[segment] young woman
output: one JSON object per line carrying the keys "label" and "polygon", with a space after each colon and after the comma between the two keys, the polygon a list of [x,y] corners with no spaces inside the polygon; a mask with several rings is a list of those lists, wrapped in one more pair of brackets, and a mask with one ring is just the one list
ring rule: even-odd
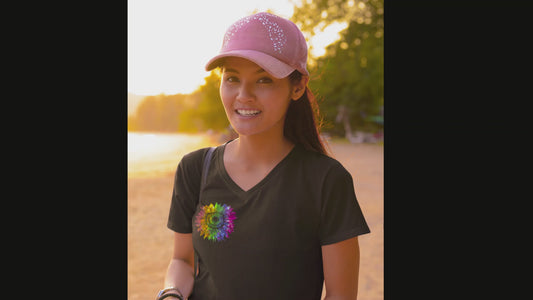
{"label": "young woman", "polygon": [[370,232],[357,201],[351,176],[339,162],[328,156],[316,125],[313,107],[314,98],[307,86],[309,74],[306,68],[307,46],[303,34],[292,21],[267,13],[258,13],[237,21],[226,32],[220,53],[207,63],[206,71],[220,67],[222,72],[220,94],[228,119],[240,137],[216,148],[208,159],[210,163],[203,173],[204,162],[208,148],[195,151],[183,157],[177,168],[167,227],[174,231],[174,253],[168,268],[163,289],[157,299],[233,300],[250,299],[270,299],[305,300],[320,299],[324,281],[326,288],[326,299],[357,299],[359,260],[358,236]]}

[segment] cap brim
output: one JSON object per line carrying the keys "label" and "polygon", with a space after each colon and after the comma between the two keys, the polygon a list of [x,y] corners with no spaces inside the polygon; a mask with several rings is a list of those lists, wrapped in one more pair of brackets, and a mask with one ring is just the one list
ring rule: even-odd
{"label": "cap brim", "polygon": [[215,68],[219,66],[222,62],[224,58],[229,57],[238,57],[250,60],[258,65],[274,77],[279,79],[284,78],[290,75],[296,69],[269,55],[264,53],[252,50],[234,50],[232,51],[228,51],[218,55],[209,60],[205,67],[206,71],[210,71]]}

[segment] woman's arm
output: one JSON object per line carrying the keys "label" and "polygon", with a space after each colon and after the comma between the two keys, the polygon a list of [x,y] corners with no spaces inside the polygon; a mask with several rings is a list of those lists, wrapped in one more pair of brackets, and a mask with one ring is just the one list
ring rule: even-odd
{"label": "woman's arm", "polygon": [[[193,267],[194,263],[194,252],[192,242],[192,234],[186,234],[174,233],[174,249],[172,258],[168,267],[164,285],[165,288],[170,287],[176,287],[183,295],[185,299],[191,294],[194,282],[194,271]],[[173,298],[165,298],[169,300]]]}
{"label": "woman's arm", "polygon": [[328,245],[322,246],[323,268],[326,290],[326,295],[325,300],[357,300],[359,267],[359,251],[358,238],[354,237],[344,241]]}

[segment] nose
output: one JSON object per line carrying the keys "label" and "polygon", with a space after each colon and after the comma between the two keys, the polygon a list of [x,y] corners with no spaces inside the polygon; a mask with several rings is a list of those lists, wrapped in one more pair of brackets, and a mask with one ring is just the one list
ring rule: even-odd
{"label": "nose", "polygon": [[254,100],[255,99],[255,95],[253,89],[253,85],[248,83],[243,82],[240,86],[238,92],[237,98],[236,99],[240,102],[249,102]]}

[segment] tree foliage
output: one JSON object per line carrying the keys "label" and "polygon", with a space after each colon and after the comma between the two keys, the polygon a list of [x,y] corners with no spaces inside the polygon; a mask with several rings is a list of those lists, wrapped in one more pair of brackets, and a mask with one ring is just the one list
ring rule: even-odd
{"label": "tree foliage", "polygon": [[221,99],[219,89],[221,79],[220,74],[218,69],[216,69],[206,78],[206,82],[198,91],[201,100],[198,105],[197,112],[203,119],[203,129],[206,130],[210,129],[217,130],[222,130],[228,127],[229,125]]}
{"label": "tree foliage", "polygon": [[128,121],[128,130],[137,131],[150,131],[173,132],[178,130],[178,116],[181,112],[183,107],[182,103],[185,101],[186,95],[179,94],[166,96],[168,95],[161,94],[156,96],[149,96],[145,97],[138,107],[135,116],[130,117]]}
{"label": "tree foliage", "polygon": [[339,132],[343,130],[341,125],[334,123],[340,106],[344,106],[347,110],[351,125],[357,130],[375,131],[383,127],[374,121],[373,117],[381,114],[384,100],[383,89],[383,0],[377,0],[315,0],[309,1],[303,0],[300,6],[296,6],[292,19],[302,30],[307,36],[311,36],[335,22],[347,23],[347,28],[340,32],[340,39],[327,47],[325,55],[317,58],[310,57],[309,71],[313,75],[310,84],[311,89],[322,99],[321,108],[325,121],[334,126],[333,130]]}
{"label": "tree foliage", "polygon": [[149,96],[145,97],[137,109],[135,115],[129,118],[128,123],[128,131],[135,131],[176,132],[186,132],[190,133],[210,130],[221,131],[227,128],[229,124],[227,120],[218,90],[220,82],[220,75],[215,71],[205,78],[206,82],[193,93],[189,95],[178,94],[174,95],[167,95],[163,94],[156,96]]}

